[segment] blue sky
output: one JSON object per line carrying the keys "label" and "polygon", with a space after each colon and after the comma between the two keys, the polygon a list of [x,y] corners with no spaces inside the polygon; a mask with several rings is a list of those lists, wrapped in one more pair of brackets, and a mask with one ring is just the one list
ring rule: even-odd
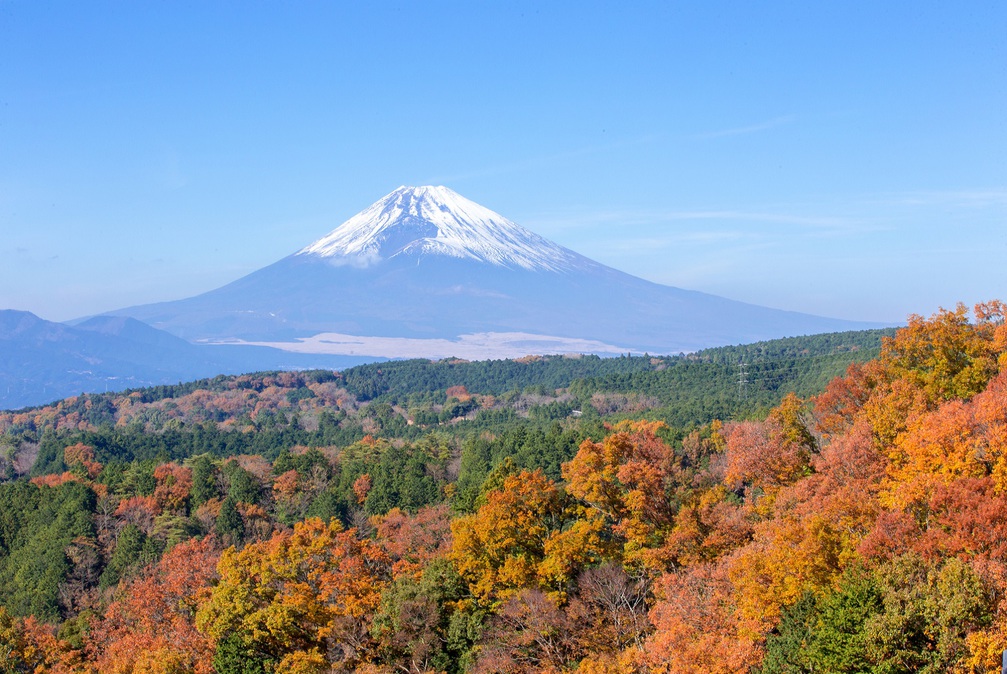
{"label": "blue sky", "polygon": [[524,2],[87,3],[0,0],[0,308],[27,309],[54,321],[209,290],[296,251],[401,184],[443,184],[531,229],[602,262],[655,281],[770,306],[854,319],[901,322],[907,314],[1007,295],[1007,2],[662,2],[658,3]]}

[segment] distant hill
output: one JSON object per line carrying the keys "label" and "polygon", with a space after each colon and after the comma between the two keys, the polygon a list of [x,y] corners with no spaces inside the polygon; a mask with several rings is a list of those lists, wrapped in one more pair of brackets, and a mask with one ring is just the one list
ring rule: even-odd
{"label": "distant hill", "polygon": [[319,367],[345,367],[373,359],[293,354],[261,347],[245,347],[196,345],[131,318],[106,316],[95,317],[73,326],[47,321],[27,312],[2,309],[0,313],[0,409],[11,409],[44,403],[84,392],[114,391],[158,384],[170,384],[225,373],[229,374],[265,369]]}

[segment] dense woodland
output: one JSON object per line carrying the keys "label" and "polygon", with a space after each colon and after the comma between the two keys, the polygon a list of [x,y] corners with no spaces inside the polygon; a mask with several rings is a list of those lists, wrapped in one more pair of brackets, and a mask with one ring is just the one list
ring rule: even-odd
{"label": "dense woodland", "polygon": [[0,415],[0,672],[230,673],[683,672],[996,672],[1007,635],[1007,335],[1004,304],[992,303],[917,317],[896,334],[842,333],[667,357],[539,358],[481,363],[409,361],[359,367],[343,372],[263,373],[104,395],[88,395]]}

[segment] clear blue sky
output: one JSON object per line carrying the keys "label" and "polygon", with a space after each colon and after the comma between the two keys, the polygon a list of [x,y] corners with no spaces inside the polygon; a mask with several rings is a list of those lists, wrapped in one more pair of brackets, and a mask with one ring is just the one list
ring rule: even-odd
{"label": "clear blue sky", "polygon": [[551,2],[58,2],[0,0],[0,308],[27,309],[53,321],[209,290],[297,250],[401,184],[442,184],[582,254],[652,280],[770,306],[854,319],[900,321],[910,312],[929,314],[939,306],[1007,296],[1007,2],[639,2],[629,3]]}

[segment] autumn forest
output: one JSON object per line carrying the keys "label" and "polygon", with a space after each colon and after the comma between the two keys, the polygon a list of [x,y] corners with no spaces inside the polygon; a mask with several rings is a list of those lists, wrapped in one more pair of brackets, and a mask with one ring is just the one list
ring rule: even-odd
{"label": "autumn forest", "polygon": [[790,339],[669,357],[540,357],[509,361],[401,361],[345,370],[260,373],[110,394],[88,394],[0,416],[0,672],[148,674],[323,674],[589,673],[646,674],[999,672],[1007,632],[1007,305],[996,301],[910,318],[906,328]]}

